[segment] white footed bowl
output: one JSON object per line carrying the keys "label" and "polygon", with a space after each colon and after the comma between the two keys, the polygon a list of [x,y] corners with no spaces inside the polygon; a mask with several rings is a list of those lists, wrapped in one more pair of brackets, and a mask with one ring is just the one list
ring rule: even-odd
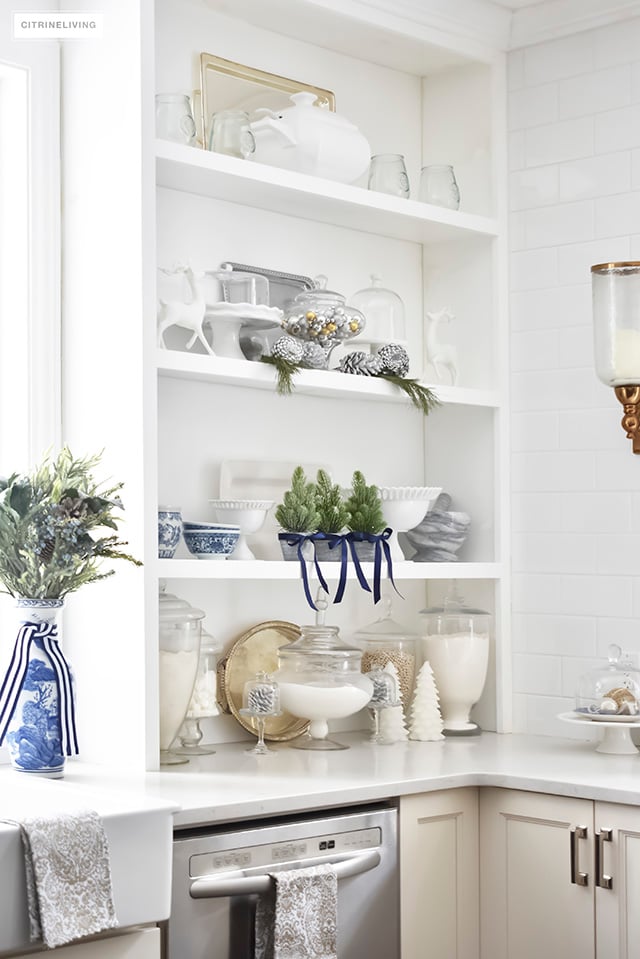
{"label": "white footed bowl", "polygon": [[257,532],[262,526],[268,512],[274,506],[274,501],[252,500],[228,500],[218,499],[209,501],[220,521],[238,525],[240,529],[240,536],[237,544],[230,559],[237,560],[251,560],[256,558],[247,543],[247,535]]}
{"label": "white footed bowl", "polygon": [[399,544],[397,536],[398,532],[405,532],[419,524],[424,518],[432,504],[441,493],[441,488],[433,487],[379,487],[385,521],[393,531],[390,541],[392,561],[404,561],[405,557]]}

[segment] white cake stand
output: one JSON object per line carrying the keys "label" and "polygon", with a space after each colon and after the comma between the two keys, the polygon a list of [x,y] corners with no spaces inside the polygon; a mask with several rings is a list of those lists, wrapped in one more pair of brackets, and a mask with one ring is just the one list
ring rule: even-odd
{"label": "white cake stand", "polygon": [[212,349],[217,356],[246,360],[239,343],[240,330],[245,328],[258,331],[270,330],[279,326],[283,315],[282,311],[275,307],[258,306],[250,304],[233,304],[224,302],[206,305],[205,322],[210,325],[212,332]]}
{"label": "white cake stand", "polygon": [[640,718],[633,720],[622,717],[610,717],[606,719],[594,719],[587,716],[583,717],[573,712],[559,713],[557,718],[562,721],[582,726],[589,725],[595,730],[600,728],[604,731],[604,736],[596,748],[597,752],[609,754],[626,755],[638,754],[638,750],[631,738],[631,729],[640,729]]}

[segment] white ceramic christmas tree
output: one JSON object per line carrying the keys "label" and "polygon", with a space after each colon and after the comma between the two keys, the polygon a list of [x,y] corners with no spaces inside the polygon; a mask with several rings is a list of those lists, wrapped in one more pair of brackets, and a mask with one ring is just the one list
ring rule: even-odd
{"label": "white ceramic christmas tree", "polygon": [[411,705],[409,727],[409,739],[419,741],[436,741],[444,739],[443,731],[443,723],[439,706],[439,697],[432,669],[428,661],[425,661],[421,667],[418,674],[414,696]]}
{"label": "white ceramic christmas tree", "polygon": [[[379,716],[379,741],[383,743],[393,743],[408,740],[408,732],[404,717],[404,712],[401,702],[400,704],[382,709]],[[396,684],[396,688],[399,688],[399,675],[397,669],[393,663],[389,662],[385,666],[383,671],[389,673],[395,680]]]}

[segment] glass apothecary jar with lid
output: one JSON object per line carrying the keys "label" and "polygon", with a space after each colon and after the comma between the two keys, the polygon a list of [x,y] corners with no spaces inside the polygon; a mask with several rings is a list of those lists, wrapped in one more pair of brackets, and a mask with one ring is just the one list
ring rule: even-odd
{"label": "glass apothecary jar with lid", "polygon": [[202,621],[206,613],[173,595],[161,593],[159,603],[159,719],[160,761],[162,765],[188,762],[186,758],[171,752],[170,748],[185,718],[193,690],[198,667]]}
{"label": "glass apothecary jar with lid", "polygon": [[177,735],[182,746],[173,750],[182,755],[205,755],[214,753],[216,749],[202,743],[203,735],[200,725],[202,719],[215,717],[220,714],[217,696],[217,671],[218,659],[223,647],[221,642],[203,630],[201,635],[200,649],[195,683],[185,718]]}
{"label": "glass apothecary jar with lid", "polygon": [[640,671],[630,659],[622,653],[620,646],[613,644],[608,647],[608,662],[586,672],[579,678],[576,692],[575,711],[603,721],[630,721],[639,716],[640,710]]}
{"label": "glass apothecary jar with lid", "polygon": [[316,281],[317,287],[313,290],[305,290],[295,296],[285,313],[282,326],[286,333],[304,342],[305,348],[304,363],[312,367],[325,368],[328,364],[330,353],[335,346],[362,333],[366,325],[366,320],[363,314],[355,307],[347,305],[345,296],[340,293],[326,289],[326,277],[317,277]]}
{"label": "glass apothecary jar with lid", "polygon": [[387,596],[381,600],[382,614],[377,621],[362,627],[353,634],[353,640],[362,650],[362,669],[365,674],[376,669],[382,669],[390,663],[394,666],[397,672],[400,699],[405,710],[409,707],[413,693],[416,673],[417,650],[419,635],[392,618],[392,602]]}
{"label": "glass apothecary jar with lid", "polygon": [[373,690],[373,683],[361,672],[362,651],[342,642],[337,627],[328,625],[301,626],[302,633],[299,639],[278,649],[278,670],[273,677],[279,685],[281,706],[296,716],[310,720],[309,732],[290,744],[296,748],[324,750],[344,749],[349,747],[328,738],[328,720],[348,717],[358,712],[369,703]]}
{"label": "glass apothecary jar with lid", "polygon": [[423,642],[424,656],[429,662],[433,671],[439,695],[441,712],[445,733],[472,734],[479,731],[478,725],[470,720],[471,707],[481,698],[487,674],[490,646],[491,616],[487,611],[468,606],[458,591],[454,581],[442,606],[431,607],[420,611],[426,627]]}
{"label": "glass apothecary jar with lid", "polygon": [[370,286],[354,293],[348,300],[348,305],[357,309],[365,316],[366,328],[358,340],[358,346],[365,344],[375,347],[392,342],[406,345],[406,335],[404,305],[399,295],[393,291],[384,287],[379,276],[372,274]]}

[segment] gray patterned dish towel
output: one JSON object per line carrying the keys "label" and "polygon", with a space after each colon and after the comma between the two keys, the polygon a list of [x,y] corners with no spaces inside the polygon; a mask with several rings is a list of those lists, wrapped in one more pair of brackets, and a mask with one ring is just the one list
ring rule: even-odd
{"label": "gray patterned dish towel", "polygon": [[108,844],[103,824],[97,813],[90,809],[72,813],[57,813],[53,816],[24,818],[19,821],[9,820],[20,827],[24,852],[31,938],[32,942],[42,939],[45,946],[52,948],[117,926],[112,889]]}
{"label": "gray patterned dish towel", "polygon": [[332,865],[320,865],[307,868],[271,873],[274,884],[272,891],[259,899],[256,911],[256,938],[255,959],[337,959],[337,877]]}

